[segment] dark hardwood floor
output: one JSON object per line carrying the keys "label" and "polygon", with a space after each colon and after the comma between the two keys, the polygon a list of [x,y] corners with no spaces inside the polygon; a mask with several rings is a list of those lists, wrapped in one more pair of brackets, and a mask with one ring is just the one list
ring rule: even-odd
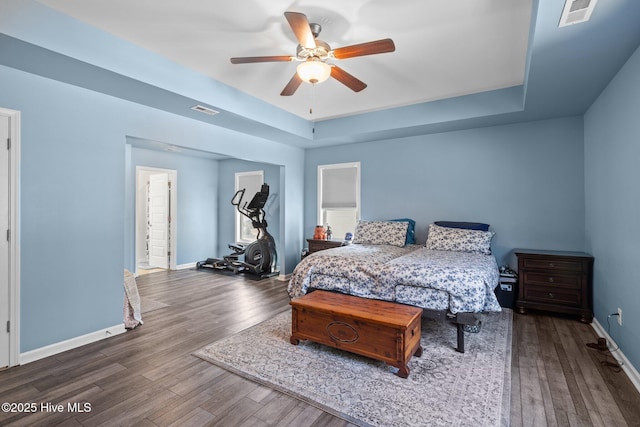
{"label": "dark hardwood floor", "polygon": [[[143,326],[123,334],[22,366],[14,367],[0,372],[0,402],[36,403],[37,411],[29,414],[0,413],[0,425],[23,426],[203,426],[349,426],[346,422],[290,397],[232,374],[191,355],[199,348],[289,309],[285,283],[274,279],[259,281],[221,275],[206,271],[184,270],[149,274],[136,278],[143,301]],[[585,343],[597,341],[592,328],[573,319],[534,314],[514,315],[514,336],[511,387],[511,426],[640,426],[640,395],[623,373],[600,362],[614,359],[587,347]],[[41,406],[63,404],[63,412],[42,411]],[[69,412],[67,404],[74,404],[85,412]]]}

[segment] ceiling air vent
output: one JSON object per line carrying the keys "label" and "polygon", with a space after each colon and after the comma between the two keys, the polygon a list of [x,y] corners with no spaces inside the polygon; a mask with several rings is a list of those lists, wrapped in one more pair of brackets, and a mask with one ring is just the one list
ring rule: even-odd
{"label": "ceiling air vent", "polygon": [[190,108],[193,110],[198,111],[212,116],[218,114],[219,112],[215,110],[205,107],[201,105],[196,105]]}
{"label": "ceiling air vent", "polygon": [[598,0],[566,0],[562,15],[559,23],[559,27],[562,27],[588,21],[590,18],[597,1]]}

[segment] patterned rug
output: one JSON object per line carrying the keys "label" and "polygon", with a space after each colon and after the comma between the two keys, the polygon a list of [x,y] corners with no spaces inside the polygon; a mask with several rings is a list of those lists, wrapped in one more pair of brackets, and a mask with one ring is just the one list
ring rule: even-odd
{"label": "patterned rug", "polygon": [[500,313],[482,315],[482,326],[479,333],[465,333],[465,354],[456,352],[456,329],[453,324],[424,320],[422,324],[422,344],[424,351],[420,358],[413,357],[409,364],[410,374],[406,380],[394,375],[396,369],[384,363],[304,340],[298,346],[290,344],[291,315],[288,310],[269,320],[214,343],[198,351],[197,356],[237,374],[290,395],[360,426],[509,426],[510,402],[510,377],[512,330],[512,310],[505,309]]}

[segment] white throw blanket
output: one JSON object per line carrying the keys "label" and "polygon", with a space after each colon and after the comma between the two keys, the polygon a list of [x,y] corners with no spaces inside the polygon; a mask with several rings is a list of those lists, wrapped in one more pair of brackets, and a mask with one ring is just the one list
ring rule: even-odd
{"label": "white throw blanket", "polygon": [[124,298],[124,320],[125,328],[132,329],[143,323],[141,313],[141,302],[137,287],[136,281],[134,275],[126,269],[124,271],[124,287],[125,291]]}

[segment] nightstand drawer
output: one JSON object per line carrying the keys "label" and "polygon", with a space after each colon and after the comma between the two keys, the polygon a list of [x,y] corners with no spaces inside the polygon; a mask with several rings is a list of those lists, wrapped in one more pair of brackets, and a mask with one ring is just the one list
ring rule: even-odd
{"label": "nightstand drawer", "polygon": [[332,248],[339,247],[342,245],[342,241],[330,240],[325,240],[307,239],[309,252],[310,253]]}
{"label": "nightstand drawer", "polygon": [[525,288],[524,297],[527,301],[536,302],[540,302],[550,304],[556,304],[573,306],[578,307],[582,305],[581,294],[579,290],[575,290],[559,289],[550,287],[534,286],[529,286]]}
{"label": "nightstand drawer", "polygon": [[555,272],[545,272],[526,271],[519,273],[523,275],[523,285],[551,285],[559,287],[579,289],[582,285],[582,277],[578,275],[572,275],[552,274]]}
{"label": "nightstand drawer", "polygon": [[583,272],[583,263],[579,261],[573,261],[553,259],[547,259],[525,258],[523,261],[523,267],[527,269],[535,269],[549,271],[554,271],[559,270],[564,271]]}

